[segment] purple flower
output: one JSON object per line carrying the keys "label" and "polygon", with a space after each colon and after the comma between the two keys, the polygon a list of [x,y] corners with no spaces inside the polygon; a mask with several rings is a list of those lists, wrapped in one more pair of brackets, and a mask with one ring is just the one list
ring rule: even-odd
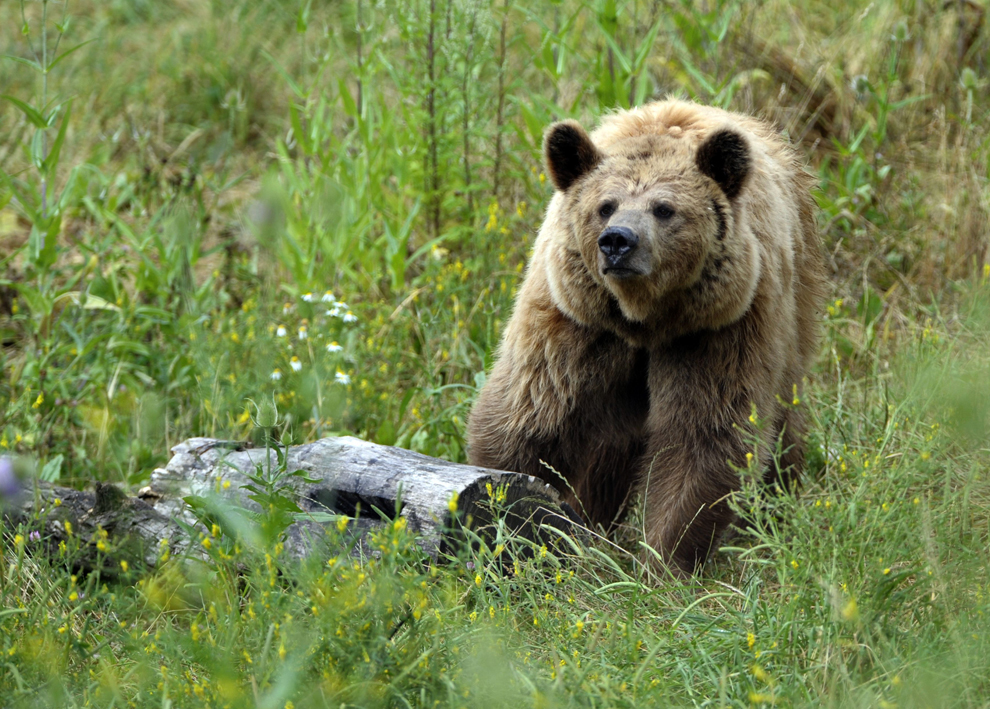
{"label": "purple flower", "polygon": [[41,540],[41,536],[39,531],[35,530],[35,531],[30,532],[28,537],[30,542],[37,542]]}
{"label": "purple flower", "polygon": [[5,498],[11,498],[17,495],[21,490],[20,480],[14,471],[13,464],[10,458],[6,457],[0,457],[0,499]]}

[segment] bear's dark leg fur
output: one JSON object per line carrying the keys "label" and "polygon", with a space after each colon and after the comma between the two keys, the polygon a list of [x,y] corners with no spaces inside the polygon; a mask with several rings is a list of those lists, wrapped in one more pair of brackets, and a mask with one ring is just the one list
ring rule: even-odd
{"label": "bear's dark leg fur", "polygon": [[[779,419],[781,406],[771,392],[780,391],[782,377],[771,350],[759,348],[760,338],[753,336],[759,320],[751,313],[742,320],[715,333],[698,333],[651,352],[650,377],[651,406],[647,424],[649,440],[642,467],[640,487],[645,503],[644,527],[647,543],[659,552],[677,575],[694,573],[734,517],[726,498],[741,485],[739,475],[732,467],[746,468],[748,452],[753,452],[757,428],[748,422],[754,402],[760,417],[772,422]],[[770,425],[760,436],[755,466],[766,467],[778,429]]]}
{"label": "bear's dark leg fur", "polygon": [[782,415],[780,424],[774,429],[779,432],[779,441],[780,457],[774,459],[766,471],[765,481],[770,489],[774,484],[778,485],[783,489],[792,489],[797,485],[804,462],[804,444],[803,440],[804,428],[803,417],[799,410],[787,408]]}
{"label": "bear's dark leg fur", "polygon": [[[504,358],[481,394],[469,422],[470,462],[475,465],[536,476],[555,486],[589,525],[608,529],[615,520],[634,483],[644,447],[644,428],[649,404],[646,351],[636,352],[614,335],[602,333],[590,343],[582,336],[585,346],[561,349],[568,357],[568,370],[581,373],[584,386],[563,402],[540,377],[539,369],[551,367],[546,361],[536,364],[528,394],[532,408],[523,418],[512,400],[512,386],[521,374],[513,369],[511,355]],[[565,478],[566,484],[548,466]]]}

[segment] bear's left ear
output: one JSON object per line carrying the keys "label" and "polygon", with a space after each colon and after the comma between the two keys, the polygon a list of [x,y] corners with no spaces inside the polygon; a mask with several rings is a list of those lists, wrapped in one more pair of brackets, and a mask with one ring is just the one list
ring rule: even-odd
{"label": "bear's left ear", "polygon": [[601,161],[601,155],[582,126],[576,121],[570,119],[552,124],[545,134],[543,148],[545,161],[552,182],[559,191],[565,191],[576,181],[596,166]]}
{"label": "bear's left ear", "polygon": [[701,172],[715,181],[723,191],[728,199],[733,200],[741,191],[751,167],[749,146],[743,137],[730,129],[720,129],[708,137],[698,150],[696,158],[696,165]]}

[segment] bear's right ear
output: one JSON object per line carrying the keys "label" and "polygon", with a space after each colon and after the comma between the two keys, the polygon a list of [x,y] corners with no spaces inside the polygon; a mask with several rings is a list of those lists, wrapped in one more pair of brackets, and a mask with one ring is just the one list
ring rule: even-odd
{"label": "bear's right ear", "polygon": [[740,193],[751,170],[751,162],[750,151],[745,139],[739,134],[728,128],[724,128],[712,133],[699,148],[696,157],[696,164],[701,172],[716,182],[729,200],[734,200]]}
{"label": "bear's right ear", "polygon": [[601,155],[582,126],[576,121],[568,119],[551,125],[545,134],[543,148],[545,161],[551,180],[558,191],[565,191],[576,181],[596,166],[601,161]]}

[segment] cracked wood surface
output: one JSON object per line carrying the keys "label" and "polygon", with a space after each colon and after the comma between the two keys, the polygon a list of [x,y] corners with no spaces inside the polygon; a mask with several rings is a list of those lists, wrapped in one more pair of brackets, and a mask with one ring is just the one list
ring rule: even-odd
{"label": "cracked wood surface", "polygon": [[[285,549],[297,559],[320,551],[326,528],[343,514],[356,520],[348,526],[362,537],[355,553],[374,554],[366,542],[367,532],[402,515],[424,551],[435,558],[466,541],[464,526],[483,537],[493,538],[496,518],[524,537],[538,542],[550,540],[546,526],[570,533],[579,528],[581,519],[562,501],[553,486],[530,476],[457,464],[401,449],[341,436],[288,448],[287,471],[304,470],[306,477],[286,477],[292,496],[304,513],[286,532]],[[172,555],[201,553],[197,535],[204,530],[183,498],[193,496],[212,500],[212,504],[259,511],[258,505],[248,498],[249,475],[279,464],[274,449],[250,448],[241,443],[207,438],[191,438],[174,447],[172,460],[152,474],[150,485],[131,498],[112,485],[97,483],[95,491],[79,491],[41,483],[4,513],[10,522],[40,525],[41,539],[33,542],[53,553],[68,536],[65,521],[87,546],[77,565],[88,570],[100,565],[110,575],[119,569],[120,560],[154,567],[166,546]],[[100,528],[107,533],[109,554],[97,554],[95,545]],[[452,519],[449,502],[456,495],[457,520]],[[493,514],[491,496],[499,497],[498,514]]]}

